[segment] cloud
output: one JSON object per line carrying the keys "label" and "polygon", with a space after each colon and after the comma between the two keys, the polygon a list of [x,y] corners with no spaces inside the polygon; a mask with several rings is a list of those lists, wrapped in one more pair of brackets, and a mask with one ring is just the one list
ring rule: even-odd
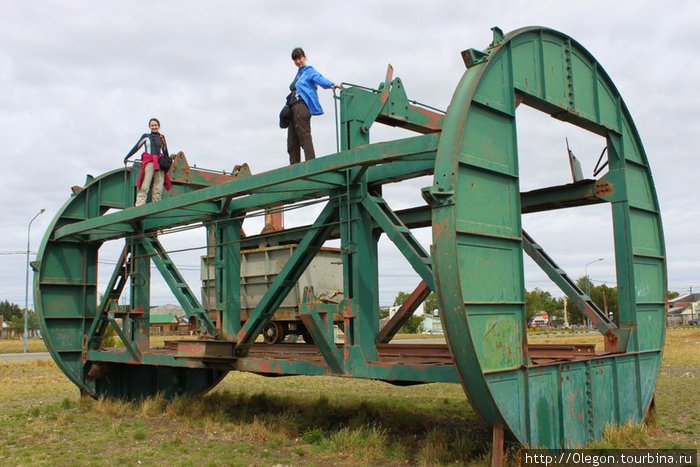
{"label": "cloud", "polygon": [[[49,210],[31,227],[34,250],[51,218],[69,197],[71,185],[83,185],[86,173],[97,175],[117,168],[152,116],[160,118],[172,150],[186,152],[189,161],[201,167],[230,170],[234,164],[248,162],[255,174],[287,164],[286,133],[277,127],[277,116],[295,70],[288,55],[294,46],[304,46],[311,64],[331,79],[375,87],[383,80],[388,62],[402,79],[410,98],[444,109],[465,69],[459,52],[470,47],[485,49],[491,40],[490,26],[499,25],[506,31],[533,23],[551,27],[573,36],[601,62],[626,100],[646,148],[666,225],[670,286],[696,284],[700,257],[691,245],[700,215],[695,191],[698,121],[694,113],[700,102],[698,43],[693,36],[700,7],[690,0],[669,5],[637,1],[633,8],[608,2],[491,2],[475,8],[464,2],[366,2],[321,4],[301,1],[290,4],[267,2],[113,1],[0,2],[4,25],[0,33],[0,128],[5,172],[0,186],[3,251],[25,249],[27,224],[39,207]],[[589,173],[601,148],[599,140],[538,116],[518,111],[524,188],[569,181],[564,139],[568,135],[575,151]],[[559,260],[578,275],[586,262],[609,253],[609,212],[590,210],[573,215],[567,211],[526,217],[529,225],[547,245],[556,245],[564,237],[577,247],[553,250]],[[0,299],[22,300],[24,262],[21,256],[0,256]],[[326,114],[313,120],[314,139],[318,155],[335,153],[334,105],[330,91],[320,93]],[[424,181],[387,187],[387,196],[396,210],[421,201],[419,190],[431,182]],[[382,303],[393,301],[394,289],[412,290],[414,279],[382,281]],[[589,267],[607,278],[614,278],[613,266],[605,263]],[[406,270],[403,260],[388,257],[385,271]],[[397,137],[395,132],[375,128],[371,141]],[[307,223],[290,214],[288,224]],[[197,253],[182,261],[198,265]],[[197,277],[187,278],[196,287]]]}

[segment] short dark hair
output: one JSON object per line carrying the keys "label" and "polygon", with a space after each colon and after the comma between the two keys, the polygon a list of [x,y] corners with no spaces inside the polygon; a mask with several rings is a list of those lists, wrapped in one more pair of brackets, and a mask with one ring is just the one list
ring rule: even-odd
{"label": "short dark hair", "polygon": [[291,57],[294,60],[303,57],[305,57],[305,54],[302,48],[298,47],[297,47],[292,50]]}
{"label": "short dark hair", "polygon": [[154,121],[160,126],[161,125],[158,119],[156,118],[150,118],[148,124],[149,122],[149,126],[151,122]]}

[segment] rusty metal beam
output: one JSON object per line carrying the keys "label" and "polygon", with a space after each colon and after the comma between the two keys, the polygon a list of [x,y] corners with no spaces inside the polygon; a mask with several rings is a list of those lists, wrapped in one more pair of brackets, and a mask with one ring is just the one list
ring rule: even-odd
{"label": "rusty metal beam", "polygon": [[432,292],[425,281],[421,281],[408,298],[391,319],[385,325],[380,332],[377,338],[377,342],[384,343],[388,343],[420,305],[427,297]]}

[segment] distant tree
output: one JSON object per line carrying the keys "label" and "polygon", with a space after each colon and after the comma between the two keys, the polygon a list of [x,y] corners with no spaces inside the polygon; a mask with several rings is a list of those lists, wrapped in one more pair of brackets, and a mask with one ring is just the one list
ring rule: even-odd
{"label": "distant tree", "polygon": [[[10,330],[20,333],[24,333],[24,317],[23,313],[14,316],[7,321]],[[33,310],[29,310],[27,317],[27,326],[28,330],[32,331],[38,329],[38,323],[37,319],[36,314]]]}
{"label": "distant tree", "polygon": [[563,299],[559,299],[553,298],[549,292],[536,288],[531,291],[526,291],[525,303],[526,309],[526,315],[528,323],[537,314],[541,312],[545,312],[552,316],[562,316],[564,306]]}
{"label": "distant tree", "polygon": [[[618,312],[618,294],[617,287],[609,287],[605,284],[598,286],[593,285],[584,275],[577,280],[577,286],[585,293],[588,287],[590,290],[590,297],[600,310],[604,312],[611,313],[617,320]],[[582,312],[575,307],[569,307],[569,321],[572,323],[583,323],[585,317]]]}
{"label": "distant tree", "polygon": [[421,333],[423,329],[422,325],[423,319],[418,316],[410,316],[400,330],[401,333],[416,334]]}
{"label": "distant tree", "polygon": [[680,293],[675,291],[671,292],[672,291],[667,291],[667,298],[668,300],[672,300],[680,296]]}
{"label": "distant tree", "polygon": [[24,331],[24,321],[23,316],[14,316],[8,320],[7,323],[9,329],[16,332],[21,333]]}
{"label": "distant tree", "polygon": [[437,300],[435,295],[432,291],[425,300],[424,305],[424,310],[427,312],[432,312],[432,311],[437,309],[438,308],[437,304]]}
{"label": "distant tree", "polygon": [[403,291],[399,291],[394,301],[393,306],[400,306],[404,304],[408,299],[410,295],[410,294]]}
{"label": "distant tree", "polygon": [[[420,333],[422,330],[422,324],[423,320],[422,317],[416,316],[410,316],[402,327],[399,332],[413,334]],[[410,296],[410,294],[403,291],[399,291],[394,301],[394,306],[400,306],[404,304]]]}
{"label": "distant tree", "polygon": [[5,322],[9,322],[13,317],[18,316],[23,316],[23,310],[20,306],[5,300],[0,303],[0,315],[2,315]]}

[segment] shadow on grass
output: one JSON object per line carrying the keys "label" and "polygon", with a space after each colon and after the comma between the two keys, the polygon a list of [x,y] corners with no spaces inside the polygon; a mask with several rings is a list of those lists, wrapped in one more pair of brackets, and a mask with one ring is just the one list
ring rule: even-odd
{"label": "shadow on grass", "polygon": [[409,407],[393,407],[383,402],[330,400],[324,396],[290,396],[257,392],[253,393],[223,391],[201,396],[185,396],[167,400],[160,395],[138,402],[109,401],[98,400],[93,407],[112,415],[120,412],[125,415],[167,416],[223,426],[232,431],[245,429],[245,436],[263,442],[274,442],[276,436],[303,443],[310,452],[331,455],[341,453],[363,462],[381,462],[429,465],[463,464],[485,458],[490,447],[490,430],[474,419],[442,414],[438,411],[416,410]]}

